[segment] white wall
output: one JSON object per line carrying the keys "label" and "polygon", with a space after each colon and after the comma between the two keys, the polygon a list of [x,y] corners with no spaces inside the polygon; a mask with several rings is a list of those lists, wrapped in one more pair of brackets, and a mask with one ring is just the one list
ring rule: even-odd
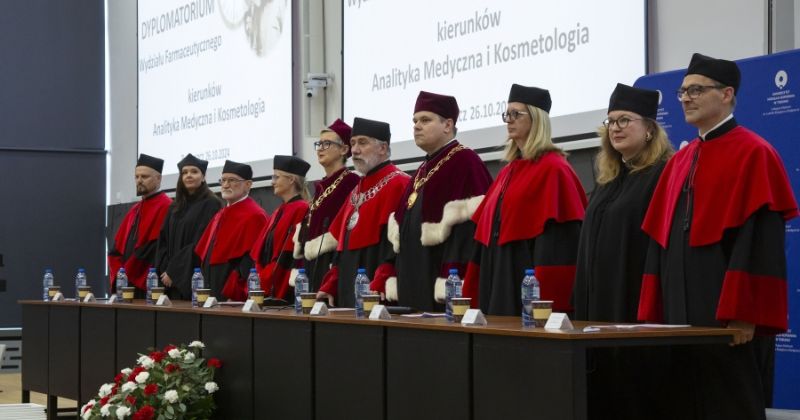
{"label": "white wall", "polygon": [[[649,73],[685,68],[693,51],[721,58],[738,59],[769,53],[769,0],[648,0]],[[297,104],[295,147],[299,156],[311,162],[316,161],[311,143],[321,128],[341,114],[341,32],[341,2],[334,0],[294,0],[295,9],[299,14],[297,44],[297,73],[303,80],[308,72],[333,74],[333,83],[321,95],[308,99],[300,81],[296,82]],[[136,5],[134,1],[108,1],[111,98],[111,137],[110,204],[136,200],[132,177],[136,156]],[[792,21],[779,20],[773,28],[779,36],[794,38],[794,48],[800,47],[800,31],[793,30],[800,20],[800,0],[772,0],[774,8],[787,11]],[[574,124],[562,123],[560,127],[554,127],[554,135],[568,135]],[[323,174],[316,164],[312,166],[308,179],[318,179]],[[496,159],[494,155],[486,155],[484,159]],[[619,51],[609,46],[609,53]]]}

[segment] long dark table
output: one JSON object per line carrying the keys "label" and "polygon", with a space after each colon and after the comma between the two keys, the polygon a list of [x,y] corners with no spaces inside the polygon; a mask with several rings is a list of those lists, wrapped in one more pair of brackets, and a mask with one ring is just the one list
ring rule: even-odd
{"label": "long dark table", "polygon": [[345,419],[349,418],[382,419],[491,419],[515,417],[535,411],[537,419],[587,419],[587,351],[598,347],[719,344],[729,342],[736,330],[700,327],[614,331],[583,333],[583,326],[597,323],[573,322],[576,330],[553,332],[538,328],[522,328],[518,317],[487,317],[489,325],[464,327],[439,318],[407,318],[394,315],[391,320],[355,319],[353,312],[337,312],[321,317],[294,314],[293,309],[273,309],[258,313],[243,313],[239,307],[193,308],[186,302],[176,302],[170,307],[158,307],[138,302],[129,304],[23,301],[23,353],[22,376],[23,402],[29,400],[30,391],[48,394],[48,418],[55,418],[57,395],[84,403],[96,395],[101,384],[112,381],[118,370],[135,365],[139,353],[146,353],[149,348],[201,340],[207,345],[203,356],[220,358],[224,364],[215,377],[221,388],[216,395],[219,419]]}

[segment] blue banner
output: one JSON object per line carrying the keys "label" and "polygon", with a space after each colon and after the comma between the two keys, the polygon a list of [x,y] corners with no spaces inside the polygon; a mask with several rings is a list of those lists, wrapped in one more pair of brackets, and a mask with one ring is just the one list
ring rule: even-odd
{"label": "blue banner", "polygon": [[[787,52],[737,61],[742,75],[742,81],[737,97],[737,105],[733,115],[740,124],[754,131],[771,143],[783,159],[796,198],[800,196],[800,97],[800,49]],[[789,331],[776,337],[776,354],[774,404],[775,408],[800,409],[800,400],[796,391],[800,386],[800,341],[797,336],[800,331],[800,221],[797,217],[786,224],[786,245],[789,299]],[[661,98],[657,117],[677,149],[682,142],[696,138],[698,133],[696,128],[685,123],[682,108],[675,93],[682,83],[685,69],[640,77],[634,86],[659,90]],[[687,53],[687,64],[690,57]]]}

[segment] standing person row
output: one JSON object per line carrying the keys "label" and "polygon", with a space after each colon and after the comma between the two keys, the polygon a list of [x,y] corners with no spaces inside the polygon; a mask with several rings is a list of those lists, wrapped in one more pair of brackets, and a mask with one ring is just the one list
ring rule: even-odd
{"label": "standing person row", "polygon": [[214,216],[223,207],[223,202],[209,188],[205,178],[208,162],[188,153],[177,165],[179,172],[175,199],[170,206],[163,223],[158,241],[158,254],[155,266],[160,274],[160,279],[170,299],[189,300],[192,298],[190,281],[194,267],[199,266],[199,259],[194,255],[194,250],[206,227]]}
{"label": "standing person row", "polygon": [[468,269],[463,288],[465,296],[473,297],[473,305],[477,306],[485,313],[493,315],[519,315],[521,311],[521,296],[520,283],[525,269],[534,268],[541,285],[541,299],[553,300],[554,311],[570,311],[570,296],[574,279],[578,238],[586,204],[586,196],[577,176],[566,160],[565,153],[552,143],[549,113],[552,102],[548,90],[514,84],[509,92],[508,109],[503,115],[508,131],[504,160],[509,162],[500,172],[472,217],[476,225],[475,239],[480,244]]}

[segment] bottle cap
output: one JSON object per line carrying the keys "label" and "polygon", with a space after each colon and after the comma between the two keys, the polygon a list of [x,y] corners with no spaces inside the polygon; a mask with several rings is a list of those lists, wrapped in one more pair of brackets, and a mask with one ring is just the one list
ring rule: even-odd
{"label": "bottle cap", "polygon": [[256,269],[254,268],[252,268],[248,271],[251,273],[255,273],[256,271]]}
{"label": "bottle cap", "polygon": [[53,269],[47,268],[45,269],[45,273],[51,273],[51,275],[53,271],[51,270]]}
{"label": "bottle cap", "polygon": [[304,268],[299,268],[298,271],[299,274],[305,274],[306,272]]}
{"label": "bottle cap", "polygon": [[195,267],[194,270],[195,273],[199,272],[202,270],[198,267]]}
{"label": "bottle cap", "polygon": [[534,269],[530,268],[525,270],[525,274],[526,276],[530,275],[534,275]]}
{"label": "bottle cap", "polygon": [[78,272],[80,273],[84,273],[85,271],[85,269],[83,268],[78,268]]}
{"label": "bottle cap", "polygon": [[360,274],[365,274],[366,272],[365,268],[358,268],[357,273]]}
{"label": "bottle cap", "polygon": [[120,268],[118,272],[118,273],[122,273],[124,274],[126,272],[124,268]]}
{"label": "bottle cap", "polygon": [[156,269],[151,267],[149,270],[150,273],[155,273],[156,271]]}
{"label": "bottle cap", "polygon": [[449,270],[449,274],[451,275],[455,274],[456,276],[458,273],[458,269],[452,268],[450,269]]}

